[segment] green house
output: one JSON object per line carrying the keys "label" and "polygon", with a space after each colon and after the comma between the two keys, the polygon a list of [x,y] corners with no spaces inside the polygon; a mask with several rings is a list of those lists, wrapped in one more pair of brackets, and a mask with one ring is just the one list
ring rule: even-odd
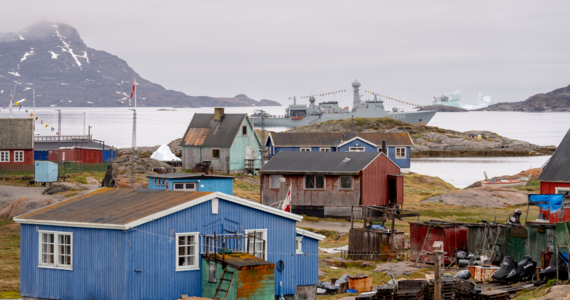
{"label": "green house", "polygon": [[224,173],[257,173],[261,165],[261,143],[247,114],[224,114],[224,108],[215,108],[215,114],[194,114],[193,118],[185,133],[181,142],[183,168],[192,170],[196,172],[204,172],[208,170]]}

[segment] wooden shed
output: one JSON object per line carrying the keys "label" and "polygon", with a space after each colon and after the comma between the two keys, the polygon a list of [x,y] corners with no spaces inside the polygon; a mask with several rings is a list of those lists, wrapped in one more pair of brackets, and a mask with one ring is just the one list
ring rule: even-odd
{"label": "wooden shed", "polygon": [[264,205],[276,206],[279,201],[279,184],[280,178],[285,178],[286,187],[291,189],[292,197],[291,212],[320,217],[328,216],[349,217],[352,206],[368,205],[373,206],[384,206],[390,204],[403,204],[403,178],[400,174],[400,168],[381,152],[367,153],[343,152],[280,152],[271,159],[261,170],[261,198]]}

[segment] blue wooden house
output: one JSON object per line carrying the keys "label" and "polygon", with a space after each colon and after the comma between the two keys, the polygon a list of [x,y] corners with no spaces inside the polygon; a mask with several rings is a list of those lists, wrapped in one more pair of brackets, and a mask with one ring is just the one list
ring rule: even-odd
{"label": "blue wooden house", "polygon": [[382,141],[385,140],[387,145],[387,156],[395,163],[399,166],[402,173],[409,173],[411,162],[410,152],[413,145],[412,139],[407,132],[401,133],[323,133],[319,132],[311,133],[306,133],[270,132],[264,145],[268,148],[268,158],[270,159],[278,153],[284,151],[328,152],[382,152]]}
{"label": "blue wooden house", "polygon": [[224,114],[224,108],[215,108],[215,114],[195,114],[184,135],[181,142],[182,152],[182,165],[184,169],[189,169],[199,172],[210,170],[225,173],[255,173],[261,167],[261,143],[247,114]]}
{"label": "blue wooden house", "polygon": [[251,201],[217,192],[186,192],[146,189],[123,189],[103,188],[87,194],[66,200],[14,218],[16,222],[21,224],[21,246],[20,291],[23,299],[179,299],[182,295],[202,296],[202,269],[201,259],[207,253],[217,252],[220,248],[205,242],[216,235],[216,239],[243,237],[244,241],[236,244],[226,243],[226,247],[238,252],[246,249],[250,254],[273,263],[275,267],[275,291],[277,295],[281,281],[284,294],[290,298],[294,295],[309,290],[315,293],[318,280],[318,241],[325,238],[320,235],[298,229],[295,224],[303,217]]}
{"label": "blue wooden house", "polygon": [[233,183],[234,177],[229,176],[183,173],[168,173],[164,174],[155,174],[147,176],[148,178],[148,188],[151,189],[165,190],[184,191],[217,192],[219,192],[233,196]]}

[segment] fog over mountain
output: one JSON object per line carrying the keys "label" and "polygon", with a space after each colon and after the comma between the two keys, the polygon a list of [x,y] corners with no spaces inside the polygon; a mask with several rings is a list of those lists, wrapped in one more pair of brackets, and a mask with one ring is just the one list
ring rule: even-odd
{"label": "fog over mountain", "polygon": [[84,42],[76,29],[66,24],[41,21],[18,32],[0,33],[0,101],[2,106],[8,100],[9,92],[17,83],[14,100],[22,102],[26,106],[32,106],[32,87],[36,88],[36,106],[70,106],[119,107],[134,106],[134,101],[130,97],[133,79],[137,81],[137,106],[211,107],[216,106],[240,106],[281,105],[277,102],[264,99],[257,101],[240,94],[232,98],[225,97],[189,96],[181,92],[166,89],[160,85],[144,79],[122,59],[110,53],[88,47]]}

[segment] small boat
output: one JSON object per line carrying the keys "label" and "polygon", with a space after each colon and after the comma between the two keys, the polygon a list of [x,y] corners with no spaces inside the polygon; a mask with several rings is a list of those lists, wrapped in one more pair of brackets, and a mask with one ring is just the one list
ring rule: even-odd
{"label": "small boat", "polygon": [[176,109],[157,109],[157,111],[176,111]]}
{"label": "small boat", "polygon": [[300,116],[298,117],[293,117],[290,119],[295,120],[301,120],[305,117],[304,116]]}
{"label": "small boat", "polygon": [[528,179],[524,178],[522,178],[518,180],[497,180],[485,181],[481,181],[482,186],[485,187],[524,187],[528,181]]}

